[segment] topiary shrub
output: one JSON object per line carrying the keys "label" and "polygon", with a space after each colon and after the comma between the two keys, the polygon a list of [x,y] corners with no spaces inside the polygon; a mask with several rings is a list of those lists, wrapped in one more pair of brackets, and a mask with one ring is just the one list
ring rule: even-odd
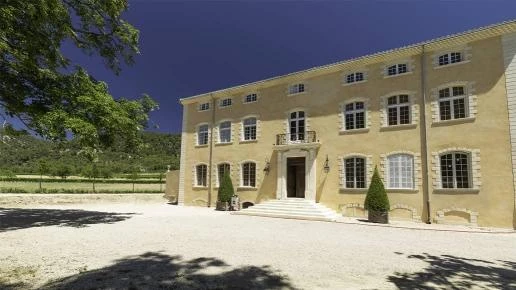
{"label": "topiary shrub", "polygon": [[229,208],[229,204],[233,195],[234,195],[234,190],[232,182],[230,176],[228,172],[226,172],[223,176],[218,189],[217,205],[217,209],[220,210],[228,210]]}
{"label": "topiary shrub", "polygon": [[364,205],[364,209],[368,210],[368,219],[370,222],[381,223],[388,223],[388,213],[390,209],[390,206],[387,194],[385,190],[384,185],[379,174],[376,166],[374,172],[365,200]]}

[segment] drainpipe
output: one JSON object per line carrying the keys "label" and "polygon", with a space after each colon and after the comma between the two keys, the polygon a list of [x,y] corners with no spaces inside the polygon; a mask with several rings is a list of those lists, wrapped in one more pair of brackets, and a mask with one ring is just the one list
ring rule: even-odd
{"label": "drainpipe", "polygon": [[212,94],[210,94],[211,100],[210,100],[212,107],[211,124],[210,129],[209,150],[209,164],[208,169],[209,167],[208,174],[208,207],[211,207],[212,193],[212,175],[213,169],[212,171],[213,159],[213,135],[215,123],[215,117],[216,103],[214,98]]}
{"label": "drainpipe", "polygon": [[421,65],[421,83],[422,101],[420,117],[421,122],[420,129],[421,140],[422,172],[422,180],[423,196],[426,202],[427,212],[426,223],[431,225],[431,203],[430,194],[431,190],[429,180],[428,171],[428,151],[427,134],[426,111],[426,104],[427,100],[426,95],[426,76],[425,53],[425,46],[424,44],[421,46],[422,50],[420,59]]}

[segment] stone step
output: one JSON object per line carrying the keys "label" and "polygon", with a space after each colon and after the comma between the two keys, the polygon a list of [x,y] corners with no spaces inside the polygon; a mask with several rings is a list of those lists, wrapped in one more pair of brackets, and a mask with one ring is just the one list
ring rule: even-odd
{"label": "stone step", "polygon": [[295,219],[304,220],[325,221],[335,221],[337,217],[329,216],[324,216],[308,215],[304,214],[302,215],[278,213],[256,212],[252,212],[241,211],[237,212],[232,212],[232,214],[237,215],[241,215],[258,216],[276,218]]}

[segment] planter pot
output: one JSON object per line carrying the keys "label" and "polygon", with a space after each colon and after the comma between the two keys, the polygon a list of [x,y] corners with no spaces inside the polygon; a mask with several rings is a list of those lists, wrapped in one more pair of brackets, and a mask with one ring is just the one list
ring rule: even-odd
{"label": "planter pot", "polygon": [[388,213],[386,210],[385,212],[379,211],[375,211],[369,210],[368,213],[368,220],[369,222],[378,223],[387,224],[389,219],[388,218]]}
{"label": "planter pot", "polygon": [[216,210],[223,211],[228,211],[229,209],[229,203],[227,202],[223,202],[217,201],[216,206]]}

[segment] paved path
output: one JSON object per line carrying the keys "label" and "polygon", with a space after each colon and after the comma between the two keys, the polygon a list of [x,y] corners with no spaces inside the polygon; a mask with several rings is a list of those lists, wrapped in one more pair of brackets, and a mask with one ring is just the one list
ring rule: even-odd
{"label": "paved path", "polygon": [[40,206],[31,209],[7,208],[0,209],[0,288],[31,288],[86,289],[90,288],[129,289],[292,289],[449,289],[493,288],[506,289],[516,288],[516,233],[486,233],[422,230],[388,227],[376,227],[357,224],[318,222],[229,215],[225,212],[216,212],[210,209],[156,204],[84,204],[80,205]]}

